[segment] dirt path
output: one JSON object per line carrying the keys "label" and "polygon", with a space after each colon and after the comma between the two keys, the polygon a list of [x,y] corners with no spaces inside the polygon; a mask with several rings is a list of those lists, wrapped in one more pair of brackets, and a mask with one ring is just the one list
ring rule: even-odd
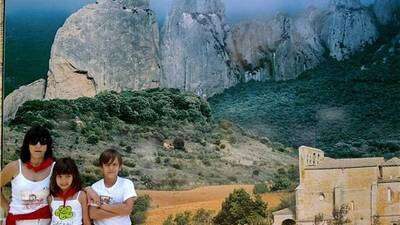
{"label": "dirt path", "polygon": [[[160,191],[138,190],[139,195],[143,195],[147,194],[151,197],[152,201],[151,209],[147,213],[146,225],[162,225],[163,221],[170,215],[185,211],[190,211],[194,212],[198,209],[202,208],[212,210],[216,212],[220,210],[222,203],[229,194],[233,192],[234,189],[243,188],[248,192],[252,194],[253,185],[225,185],[221,186],[208,186],[186,191]],[[268,202],[268,207],[274,207],[279,204],[281,197],[285,195],[285,193],[270,193],[262,195],[263,200]]]}

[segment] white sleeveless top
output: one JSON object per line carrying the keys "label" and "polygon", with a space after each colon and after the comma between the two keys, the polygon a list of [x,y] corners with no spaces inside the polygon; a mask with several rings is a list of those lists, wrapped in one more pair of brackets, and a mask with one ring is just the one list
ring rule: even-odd
{"label": "white sleeveless top", "polygon": [[46,178],[40,181],[35,182],[27,179],[22,173],[22,163],[19,158],[19,174],[11,181],[12,193],[10,205],[10,213],[15,214],[25,214],[30,213],[48,205],[47,197],[49,196],[50,177],[53,171],[54,163],[52,165],[50,173]]}
{"label": "white sleeveless top", "polygon": [[80,190],[76,198],[77,199],[71,199],[66,201],[65,208],[64,205],[63,200],[56,200],[52,197],[51,207],[52,211],[52,214],[51,225],[82,225],[82,207],[79,201],[79,197],[81,192]]}

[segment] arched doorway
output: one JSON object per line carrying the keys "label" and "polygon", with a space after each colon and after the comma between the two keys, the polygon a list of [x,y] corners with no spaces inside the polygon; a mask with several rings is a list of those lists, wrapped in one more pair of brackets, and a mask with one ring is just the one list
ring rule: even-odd
{"label": "arched doorway", "polygon": [[282,224],[283,225],[295,225],[296,224],[294,220],[290,219],[287,219],[283,221]]}

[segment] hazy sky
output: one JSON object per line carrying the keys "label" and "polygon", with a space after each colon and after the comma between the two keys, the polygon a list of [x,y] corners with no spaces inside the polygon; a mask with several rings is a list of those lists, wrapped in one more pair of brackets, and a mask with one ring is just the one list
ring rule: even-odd
{"label": "hazy sky", "polygon": [[[326,5],[329,0],[224,0],[225,4],[227,17],[229,21],[234,21],[247,18],[264,16],[267,17],[274,14],[278,11],[291,12],[296,12],[309,6],[309,5],[322,6]],[[6,0],[6,11],[9,13],[24,11],[65,11],[72,12],[89,3],[94,2],[94,0]],[[161,19],[165,18],[171,4],[172,0],[151,0],[151,7],[157,12],[157,16]],[[361,0],[365,3],[369,3],[375,0]]]}

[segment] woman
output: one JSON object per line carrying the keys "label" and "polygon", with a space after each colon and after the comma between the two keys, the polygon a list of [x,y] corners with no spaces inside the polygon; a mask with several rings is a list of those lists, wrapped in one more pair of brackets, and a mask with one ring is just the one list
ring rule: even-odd
{"label": "woman", "polygon": [[10,204],[1,192],[1,206],[7,214],[6,225],[49,225],[51,216],[47,200],[49,192],[50,179],[54,164],[53,154],[52,150],[53,144],[52,139],[48,130],[41,126],[33,126],[26,134],[21,148],[20,159],[9,163],[4,168],[0,173],[0,186],[2,187],[11,181],[11,193],[12,195]]}

